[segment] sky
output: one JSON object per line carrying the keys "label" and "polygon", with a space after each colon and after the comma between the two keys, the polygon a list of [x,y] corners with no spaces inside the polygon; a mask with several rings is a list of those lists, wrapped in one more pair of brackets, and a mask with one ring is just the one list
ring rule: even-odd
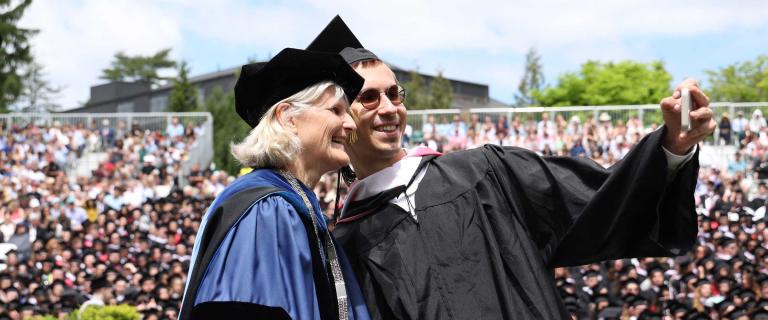
{"label": "sky", "polygon": [[432,75],[440,71],[450,78],[489,85],[491,97],[506,103],[512,103],[524,69],[525,53],[535,47],[540,55],[547,84],[554,85],[561,73],[578,71],[580,65],[588,60],[619,61],[628,59],[643,62],[662,60],[676,83],[690,76],[706,82],[705,70],[713,70],[768,53],[768,1],[756,0],[732,1],[682,1],[638,0],[616,1],[568,0],[428,1],[406,0],[368,2],[357,0],[253,1],[241,0],[35,0],[20,22],[21,26],[41,30],[32,40],[34,53],[51,83],[62,88],[57,101],[66,109],[78,107],[88,100],[90,86],[105,83],[99,77],[117,52],[133,55],[147,55],[172,47],[171,58],[189,62],[192,76],[240,66],[250,60],[265,60],[285,47],[304,48],[336,14],[340,14],[366,48],[390,64]]}

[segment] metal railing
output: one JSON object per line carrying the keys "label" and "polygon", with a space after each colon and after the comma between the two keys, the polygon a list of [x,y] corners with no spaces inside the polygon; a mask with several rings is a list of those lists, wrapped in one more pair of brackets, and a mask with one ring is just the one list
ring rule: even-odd
{"label": "metal railing", "polygon": [[[530,120],[537,121],[541,120],[543,114],[548,114],[551,121],[561,117],[568,122],[574,115],[583,123],[589,119],[598,119],[605,114],[609,117],[611,122],[616,123],[620,121],[626,124],[631,118],[636,117],[646,128],[655,124],[660,126],[663,122],[662,114],[659,105],[653,104],[647,105],[588,106],[556,107],[494,108],[448,109],[420,110],[409,110],[407,120],[412,127],[414,131],[421,131],[430,116],[434,116],[437,123],[451,122],[453,115],[459,115],[465,123],[469,123],[471,115],[479,115],[481,123],[488,116],[496,124],[504,116],[509,124],[516,116],[524,123]],[[768,102],[750,102],[740,103],[719,102],[709,104],[715,114],[715,119],[719,123],[723,116],[727,115],[732,124],[738,111],[743,111],[745,119],[749,120],[754,110],[760,110],[764,115],[768,115]],[[713,142],[719,143],[719,132],[716,130]],[[735,140],[731,139],[731,144]]]}

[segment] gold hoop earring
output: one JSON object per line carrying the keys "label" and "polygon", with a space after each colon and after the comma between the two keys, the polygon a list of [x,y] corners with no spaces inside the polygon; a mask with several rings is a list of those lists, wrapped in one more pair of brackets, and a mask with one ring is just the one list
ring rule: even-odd
{"label": "gold hoop earring", "polygon": [[[349,144],[355,144],[358,140],[357,131],[355,128],[350,134],[347,139]],[[353,110],[350,110],[350,115],[354,122],[357,127],[358,122],[359,123],[357,115]]]}

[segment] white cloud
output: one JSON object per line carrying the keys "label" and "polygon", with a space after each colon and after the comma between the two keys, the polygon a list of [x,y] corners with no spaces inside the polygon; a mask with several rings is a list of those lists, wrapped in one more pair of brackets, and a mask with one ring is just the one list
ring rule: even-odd
{"label": "white cloud", "polygon": [[[339,13],[355,32],[363,43],[383,57],[411,57],[400,61],[390,61],[405,67],[422,66],[427,73],[437,66],[444,66],[447,75],[471,81],[504,86],[515,84],[525,52],[534,45],[541,53],[546,67],[573,67],[588,59],[655,59],[646,42],[634,43],[629,39],[687,38],[768,27],[764,14],[768,9],[767,1],[677,1],[647,0],[615,1],[584,0],[522,1],[506,0],[484,1],[419,1],[361,2],[357,0],[308,0],[290,3],[272,1],[220,0],[109,0],[84,0],[80,1],[36,1],[23,20],[24,25],[42,29],[34,41],[36,54],[55,83],[66,86],[63,104],[73,108],[76,101],[86,101],[89,86],[97,83],[100,70],[107,66],[114,53],[120,50],[130,54],[147,54],[172,46],[176,57],[229,67],[245,61],[221,61],[214,57],[200,57],[199,48],[230,48],[261,57],[288,46],[303,48],[335,14]],[[195,72],[211,71],[193,66]],[[506,57],[511,61],[502,61],[495,57]]]}
{"label": "white cloud", "polygon": [[151,54],[168,47],[178,47],[182,42],[182,37],[178,22],[172,15],[168,15],[150,1],[133,1],[121,0],[107,1],[87,0],[76,4],[63,1],[35,1],[20,23],[25,26],[42,30],[33,40],[33,49],[37,59],[42,63],[54,84],[64,86],[61,104],[66,108],[72,108],[87,100],[89,87],[99,82],[100,70],[108,66],[114,54],[120,50],[128,54]]}

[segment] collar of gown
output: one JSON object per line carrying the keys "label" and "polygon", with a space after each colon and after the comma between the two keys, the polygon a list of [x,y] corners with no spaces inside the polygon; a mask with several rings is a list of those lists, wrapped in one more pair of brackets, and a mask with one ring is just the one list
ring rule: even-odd
{"label": "collar of gown", "polygon": [[[416,172],[423,157],[429,155],[440,155],[442,154],[427,147],[417,147],[408,151],[405,157],[391,166],[383,169],[363,179],[356,181],[352,186],[350,190],[349,195],[345,201],[345,207],[351,201],[366,198],[396,187],[407,185]],[[418,183],[414,182],[414,187]],[[408,193],[411,193],[410,187]]]}

